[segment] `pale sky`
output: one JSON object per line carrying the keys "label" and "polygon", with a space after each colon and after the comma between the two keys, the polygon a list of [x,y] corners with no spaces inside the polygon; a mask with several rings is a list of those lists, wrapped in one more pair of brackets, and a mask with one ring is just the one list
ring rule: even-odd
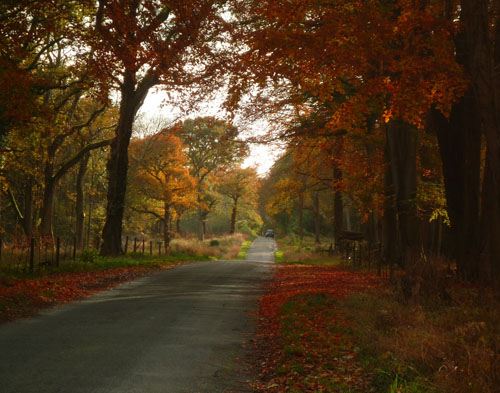
{"label": "pale sky", "polygon": [[[184,117],[180,109],[163,103],[167,96],[165,92],[151,90],[147,96],[138,114],[144,114],[149,117],[163,115],[164,117],[173,119],[180,118],[193,118],[199,116],[211,116],[223,118],[224,114],[220,107],[221,103],[216,100],[202,104],[202,109]],[[271,146],[259,144],[250,144],[250,156],[244,162],[243,167],[256,166],[259,175],[265,175],[271,167],[279,155],[279,150]],[[255,136],[264,134],[267,130],[267,123],[264,121],[252,123],[249,130],[241,130],[244,137]]]}

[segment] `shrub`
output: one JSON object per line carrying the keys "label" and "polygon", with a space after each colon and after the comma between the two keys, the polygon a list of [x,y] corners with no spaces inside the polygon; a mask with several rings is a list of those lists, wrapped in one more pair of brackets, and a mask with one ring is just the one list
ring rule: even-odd
{"label": "shrub", "polygon": [[82,262],[91,263],[96,262],[94,261],[98,258],[99,254],[98,250],[94,249],[87,249],[87,248],[83,250],[82,251],[80,255],[80,259]]}

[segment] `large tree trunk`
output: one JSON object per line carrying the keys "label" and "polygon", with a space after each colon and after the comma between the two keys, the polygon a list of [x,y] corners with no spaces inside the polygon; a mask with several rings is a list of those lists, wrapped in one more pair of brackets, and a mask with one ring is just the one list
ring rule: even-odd
{"label": "large tree trunk", "polygon": [[500,119],[497,86],[498,81],[495,75],[495,45],[491,38],[490,29],[489,0],[463,0],[461,6],[461,19],[465,36],[467,56],[467,70],[470,74],[474,96],[478,106],[478,110],[487,145],[486,162],[486,169],[483,187],[482,214],[482,239],[480,265],[477,271],[483,282],[493,282],[498,280],[500,275],[500,248],[498,240],[500,236]]}
{"label": "large tree trunk", "polygon": [[[339,166],[339,162],[343,147],[343,142],[342,138],[338,138],[335,144],[335,156],[333,162],[333,176],[334,182],[333,186],[334,192],[334,224],[333,222],[334,230],[334,237],[337,243],[343,230],[344,226],[343,214],[344,210],[342,192],[342,186],[343,174],[341,169]],[[336,248],[337,246],[340,244],[336,244]]]}
{"label": "large tree trunk", "polygon": [[401,247],[398,229],[396,206],[396,196],[387,143],[386,142],[385,155],[386,163],[385,167],[384,186],[384,213],[382,221],[382,233],[383,257],[385,261],[391,268],[392,273],[392,266],[396,264],[400,264],[401,258]]}
{"label": "large tree trunk", "polygon": [[396,208],[398,228],[398,232],[401,244],[401,263],[403,268],[408,269],[414,263],[419,251],[420,240],[418,230],[417,207],[416,201],[417,187],[417,129],[400,120],[393,120],[387,126],[386,132],[387,142],[387,149],[396,200]]}
{"label": "large tree trunk", "polygon": [[302,245],[303,239],[303,222],[304,202],[304,193],[302,190],[299,194],[298,217],[299,223],[298,221],[299,231],[300,246]]}
{"label": "large tree trunk", "polygon": [[52,223],[54,203],[55,193],[55,181],[51,178],[45,181],[45,186],[43,196],[43,205],[41,218],[40,229],[40,234],[43,236],[52,236]]}
{"label": "large tree trunk", "polygon": [[462,278],[471,280],[477,278],[477,265],[479,258],[479,210],[480,188],[480,156],[481,142],[480,121],[477,115],[477,110],[471,90],[460,101],[453,106],[449,120],[434,110],[432,114],[432,124],[437,136],[442,163],[448,215],[450,219],[455,254],[453,256],[456,260],[458,271]]}
{"label": "large tree trunk", "polygon": [[84,183],[85,175],[87,171],[88,164],[90,156],[90,153],[86,153],[80,162],[77,175],[76,184],[76,226],[75,230],[76,238],[77,248],[81,249],[83,246],[84,222],[85,215],[84,212]]}
{"label": "large tree trunk", "polygon": [[33,228],[33,179],[30,175],[24,187],[24,215],[22,218],[23,228],[27,237],[32,236]]}
{"label": "large tree trunk", "polygon": [[138,97],[138,93],[135,89],[135,75],[130,72],[126,72],[121,89],[121,93],[120,112],[118,125],[115,131],[115,137],[111,145],[110,157],[107,164],[108,178],[108,187],[107,200],[106,219],[102,234],[102,238],[103,242],[101,247],[100,254],[104,256],[116,256],[121,253],[122,223],[124,211],[126,186],[127,182],[128,160],[128,149],[131,137],[134,118],[137,110],[144,97]]}
{"label": "large tree trunk", "polygon": [[164,228],[163,234],[165,247],[165,251],[167,252],[169,248],[171,240],[170,222],[171,220],[170,207],[166,202],[164,205],[164,214],[163,221],[164,219],[164,224],[163,228]]}

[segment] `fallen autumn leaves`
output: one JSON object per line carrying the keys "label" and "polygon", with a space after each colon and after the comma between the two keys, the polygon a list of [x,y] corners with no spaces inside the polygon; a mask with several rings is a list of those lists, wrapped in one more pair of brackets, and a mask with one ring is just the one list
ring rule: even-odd
{"label": "fallen autumn leaves", "polygon": [[269,292],[261,299],[259,331],[256,343],[258,355],[255,366],[259,371],[259,382],[254,390],[261,392],[327,392],[334,391],[369,392],[370,375],[364,371],[357,361],[357,349],[349,334],[348,324],[336,302],[351,293],[363,292],[383,284],[375,275],[346,271],[337,267],[299,266],[301,267],[287,266],[278,268],[275,278],[269,285]]}
{"label": "fallen autumn leaves", "polygon": [[151,272],[151,267],[122,267],[119,268],[88,272],[66,273],[60,273],[38,278],[28,279],[8,280],[1,283],[0,288],[0,322],[33,315],[41,309],[46,307],[65,303],[86,297],[98,292],[111,288],[127,281],[135,279]]}

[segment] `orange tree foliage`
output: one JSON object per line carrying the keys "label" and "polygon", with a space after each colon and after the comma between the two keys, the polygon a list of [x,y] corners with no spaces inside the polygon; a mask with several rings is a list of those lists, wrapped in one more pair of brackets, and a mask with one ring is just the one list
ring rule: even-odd
{"label": "orange tree foliage", "polygon": [[[331,127],[349,130],[365,121],[363,116],[376,112],[381,120],[387,121],[394,118],[400,118],[418,126],[422,126],[428,109],[435,105],[447,114],[454,100],[464,92],[465,84],[462,71],[455,60],[452,35],[456,27],[445,18],[445,3],[439,0],[423,3],[404,0],[389,2],[376,0],[360,1],[333,1],[326,3],[304,0],[286,1],[262,1],[256,5],[243,2],[240,13],[254,23],[252,28],[243,32],[248,49],[242,53],[242,61],[256,64],[253,80],[262,84],[272,83],[279,85],[286,79],[291,90],[299,93],[303,100],[330,103],[336,98],[343,97],[343,101],[332,115],[328,123]],[[235,95],[249,89],[248,83],[241,83],[232,91]]]}
{"label": "orange tree foliage", "polygon": [[184,147],[179,137],[164,131],[155,135],[141,139],[133,140],[130,148],[132,184],[132,190],[144,197],[133,201],[132,209],[149,214],[155,217],[163,223],[165,247],[168,247],[171,238],[170,231],[171,221],[179,210],[192,209],[196,207],[196,180],[190,175],[187,165],[187,158],[183,151]]}

